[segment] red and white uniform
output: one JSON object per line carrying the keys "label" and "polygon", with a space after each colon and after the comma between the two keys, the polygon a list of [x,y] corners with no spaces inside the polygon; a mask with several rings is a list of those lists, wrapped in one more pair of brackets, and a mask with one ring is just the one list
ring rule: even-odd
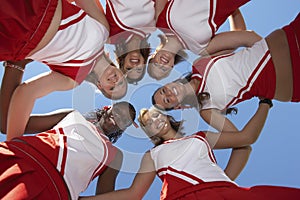
{"label": "red and white uniform", "polygon": [[242,200],[240,199],[251,200],[255,199],[262,200],[278,200],[286,198],[290,198],[295,200],[299,198],[300,193],[300,189],[269,186],[256,186],[249,188],[243,188],[238,186],[226,176],[223,170],[217,165],[213,154],[205,138],[205,134],[202,132],[198,132],[197,134],[179,139],[170,140],[150,150],[151,156],[153,160],[157,174],[163,182],[160,200],[221,200],[225,199],[236,200]]}
{"label": "red and white uniform", "polygon": [[184,47],[185,48],[190,50],[194,53],[197,54],[201,53],[208,44],[211,39],[215,34],[218,29],[234,11],[244,4],[250,0],[169,0],[164,9],[159,16],[157,22],[156,26],[161,29],[168,34],[169,33],[175,34],[179,39]]}
{"label": "red and white uniform", "polygon": [[[90,182],[102,172],[115,156],[116,150],[104,135],[98,132],[95,126],[89,122],[78,112],[74,111],[68,115],[51,130],[46,132],[41,133],[36,136],[26,136],[17,138],[20,142],[8,142],[8,145],[12,144],[31,154],[31,152],[38,152],[39,156],[44,158],[56,168],[55,172],[52,170],[54,178],[58,172],[68,188],[71,199],[78,199],[79,194],[86,189]],[[37,163],[50,172],[49,173],[52,178],[51,170],[46,169],[48,166],[36,159],[35,159]],[[13,177],[18,175],[17,170],[16,172],[7,177]],[[9,169],[6,169],[5,173],[10,173]],[[33,149],[28,152],[25,148]],[[24,148],[23,149],[22,145],[29,146]],[[29,182],[28,190],[31,190]],[[0,166],[0,171],[4,170]],[[21,177],[24,174],[20,174]],[[64,187],[61,184],[60,187]]]}
{"label": "red and white uniform", "polygon": [[196,94],[203,92],[208,92],[210,95],[210,99],[203,103],[202,109],[217,108],[215,109],[223,110],[240,102],[251,98],[255,96],[261,96],[266,98],[273,99],[275,92],[276,82],[276,78],[274,66],[272,60],[266,41],[262,39],[249,48],[246,48],[235,53],[201,59],[194,63],[192,79],[193,78],[200,80],[200,84],[197,89]]}
{"label": "red and white uniform", "polygon": [[103,51],[103,47],[108,37],[108,30],[101,24],[89,16],[82,10],[78,7],[69,3],[65,0],[62,0],[62,17],[60,26],[58,32],[50,42],[42,49],[28,57],[28,55],[39,43],[47,31],[55,12],[58,0],[42,0],[38,1],[32,0],[18,0],[12,1],[8,0],[4,0],[0,8],[0,21],[1,25],[0,36],[0,61],[11,60],[20,60],[28,58],[47,64],[52,70],[65,75],[80,83],[84,80],[87,75],[93,68],[95,60]]}
{"label": "red and white uniform", "polygon": [[95,63],[97,57],[103,53],[103,47],[108,37],[108,30],[100,23],[89,16],[81,9],[63,0],[62,3],[62,20],[58,31],[52,40],[42,49],[30,56],[31,59],[45,63],[54,71],[56,71],[70,77],[80,83],[82,82],[92,69]]}
{"label": "red and white uniform", "polygon": [[143,38],[145,38],[147,34],[151,33],[155,31],[155,13],[154,4],[153,0],[140,0],[136,1],[130,0],[106,0],[106,17],[110,26],[110,36],[113,44],[118,40],[118,34],[122,33],[122,37],[128,39],[132,34],[136,34]]}

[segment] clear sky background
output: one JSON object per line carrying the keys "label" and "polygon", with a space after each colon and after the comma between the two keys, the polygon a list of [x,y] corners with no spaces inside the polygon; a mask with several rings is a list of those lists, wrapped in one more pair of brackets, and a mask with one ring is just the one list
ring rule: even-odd
{"label": "clear sky background", "polygon": [[[274,106],[271,110],[263,130],[259,139],[252,147],[253,149],[247,165],[236,181],[240,186],[267,185],[279,185],[295,187],[300,187],[300,129],[300,120],[299,116],[300,112],[300,104],[292,103],[285,103],[274,101]],[[300,10],[300,0],[253,0],[241,8],[248,29],[253,30],[262,36],[267,36],[270,32],[291,22]],[[84,113],[98,107],[114,103],[107,99],[88,84],[84,83],[72,91],[53,93],[36,101],[33,113],[44,113],[63,108],[74,108]],[[144,152],[153,147],[152,144],[141,130],[131,126],[115,145],[121,149],[124,153],[124,163],[120,174],[117,179],[116,189],[129,187],[139,166],[140,159]],[[142,81],[136,86],[130,85],[128,93],[123,100],[130,101],[135,107],[137,112],[142,108],[151,106],[151,96],[154,90],[159,86],[174,79],[179,76],[184,72],[190,70],[190,63],[186,62],[175,68],[174,73],[167,79],[159,83],[150,78],[146,75]],[[190,110],[170,112],[177,119],[185,119],[185,131],[187,135],[191,134],[199,130],[208,130],[209,128],[199,117],[195,110],[191,109]],[[237,115],[229,116],[234,123],[241,129],[254,113],[257,109],[258,99],[254,99],[241,103],[237,107],[239,110]],[[49,69],[44,65],[34,62],[27,66],[24,76],[25,80]],[[157,177],[143,200],[152,200],[159,199],[161,183]],[[224,168],[227,162],[230,150],[216,150],[215,152],[219,165]],[[90,195],[94,194],[95,188],[95,180],[90,186],[82,195]],[[229,30],[228,22],[221,27],[220,31]],[[1,134],[0,137],[1,141],[5,141],[5,135]],[[152,41],[155,47],[157,41],[154,37]],[[3,73],[3,67],[0,68],[1,80]],[[75,163],[80,165],[85,163]]]}

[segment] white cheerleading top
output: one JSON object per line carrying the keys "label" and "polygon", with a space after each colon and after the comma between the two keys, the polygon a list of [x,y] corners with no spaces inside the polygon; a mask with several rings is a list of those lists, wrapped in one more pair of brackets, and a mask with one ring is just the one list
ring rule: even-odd
{"label": "white cheerleading top", "polygon": [[[178,139],[170,140],[154,148],[150,151],[157,173],[164,183],[171,184],[173,179],[178,179],[192,185],[196,185],[205,182],[223,181],[232,182],[227,176],[224,172],[216,163],[213,153],[204,137],[204,133],[200,132],[196,135],[194,135]],[[172,180],[169,178],[167,177],[172,177]]]}
{"label": "white cheerleading top", "polygon": [[[266,41],[262,39],[249,48],[245,48],[235,53],[218,56],[210,58],[203,58],[194,63],[192,79],[193,78],[200,80],[200,84],[196,92],[196,94],[203,92],[208,92],[211,98],[203,103],[202,109],[208,109],[213,108],[223,110],[247,99],[249,99],[255,96],[263,96],[266,98],[273,98],[275,89],[275,77],[270,77],[271,71],[274,71],[273,63],[271,57]],[[263,75],[264,73],[269,74],[268,78]]]}
{"label": "white cheerleading top", "polygon": [[[104,45],[108,38],[109,33],[105,26],[89,16],[85,12],[74,5],[69,4],[63,1],[63,9],[70,9],[70,14],[63,16],[58,31],[50,42],[43,48],[30,56],[31,59],[45,63],[52,69],[70,77],[80,83],[84,80],[86,76],[92,69],[95,63],[96,58],[102,54]],[[84,75],[76,74],[80,67],[88,67],[88,69],[84,69]],[[72,69],[76,71],[69,76],[69,73]],[[68,11],[63,10],[63,14]]]}

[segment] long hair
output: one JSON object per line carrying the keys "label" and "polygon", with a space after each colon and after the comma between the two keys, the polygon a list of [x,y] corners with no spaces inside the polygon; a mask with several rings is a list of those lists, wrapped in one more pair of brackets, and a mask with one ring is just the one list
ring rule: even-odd
{"label": "long hair", "polygon": [[[183,106],[188,105],[197,109],[197,110],[201,110],[204,104],[204,102],[210,99],[210,94],[207,92],[202,92],[198,94],[189,95],[185,96],[185,97],[181,103],[180,102],[181,106]],[[172,82],[179,82],[185,84],[191,81],[192,79],[192,74],[191,72],[184,77],[176,80]],[[162,108],[158,106],[157,105],[155,100],[154,95],[161,87],[160,87],[153,93],[152,98],[152,104],[157,108],[162,110],[169,111],[174,109],[174,107],[168,108]],[[229,109],[228,107],[224,113],[225,114],[237,114],[238,110],[236,107],[230,107]]]}
{"label": "long hair", "polygon": [[[119,65],[121,71],[125,74],[126,72],[124,64],[125,63],[125,59],[128,54],[127,45],[125,40],[123,37],[122,41],[120,38],[119,41],[116,45],[115,43],[115,53],[117,58],[116,59]],[[139,51],[144,59],[144,64],[146,65],[150,52],[150,44],[148,41],[149,35],[141,40],[140,47]],[[146,71],[146,67],[144,67],[143,70],[142,75],[137,79],[132,79],[128,77],[126,77],[128,83],[133,84],[137,84],[137,82],[141,80],[144,76]]]}
{"label": "long hair", "polygon": [[[153,55],[150,57],[148,65],[151,65],[153,58],[156,54],[168,41],[167,37],[165,35],[161,34],[158,35],[158,36],[160,40],[160,44],[156,49]],[[188,55],[187,54],[184,50],[179,50],[176,54],[174,60],[174,65],[175,65],[187,59]],[[148,66],[147,70],[147,74],[148,72],[149,76],[156,79],[155,75],[152,72]]]}
{"label": "long hair", "polygon": [[[151,140],[152,143],[156,146],[157,146],[163,143],[164,142],[163,138],[161,138],[157,136],[151,136],[151,133],[146,129],[146,125],[143,119],[145,114],[150,110],[147,109],[141,109],[139,114],[138,119],[140,125],[142,129],[148,136]],[[183,125],[183,120],[179,121],[176,121],[174,117],[170,115],[166,115],[167,119],[168,119],[172,128],[173,129],[179,134],[183,136],[184,135],[185,135],[182,131],[183,128],[182,123]],[[157,110],[163,115],[165,115],[161,111]]]}

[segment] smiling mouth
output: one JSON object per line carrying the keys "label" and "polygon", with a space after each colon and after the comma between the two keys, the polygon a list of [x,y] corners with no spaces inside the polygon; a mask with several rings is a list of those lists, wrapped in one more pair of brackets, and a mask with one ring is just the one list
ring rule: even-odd
{"label": "smiling mouth", "polygon": [[163,125],[164,127],[166,123],[165,122],[165,121],[160,120],[160,121],[157,127],[159,129],[163,127]]}
{"label": "smiling mouth", "polygon": [[174,86],[172,89],[173,92],[177,97],[178,93],[178,92],[176,88]]}
{"label": "smiling mouth", "polygon": [[130,59],[130,62],[135,63],[139,63],[141,61],[138,59]]}
{"label": "smiling mouth", "polygon": [[164,64],[168,64],[169,62],[169,58],[166,56],[164,55],[160,57],[161,62]]}

